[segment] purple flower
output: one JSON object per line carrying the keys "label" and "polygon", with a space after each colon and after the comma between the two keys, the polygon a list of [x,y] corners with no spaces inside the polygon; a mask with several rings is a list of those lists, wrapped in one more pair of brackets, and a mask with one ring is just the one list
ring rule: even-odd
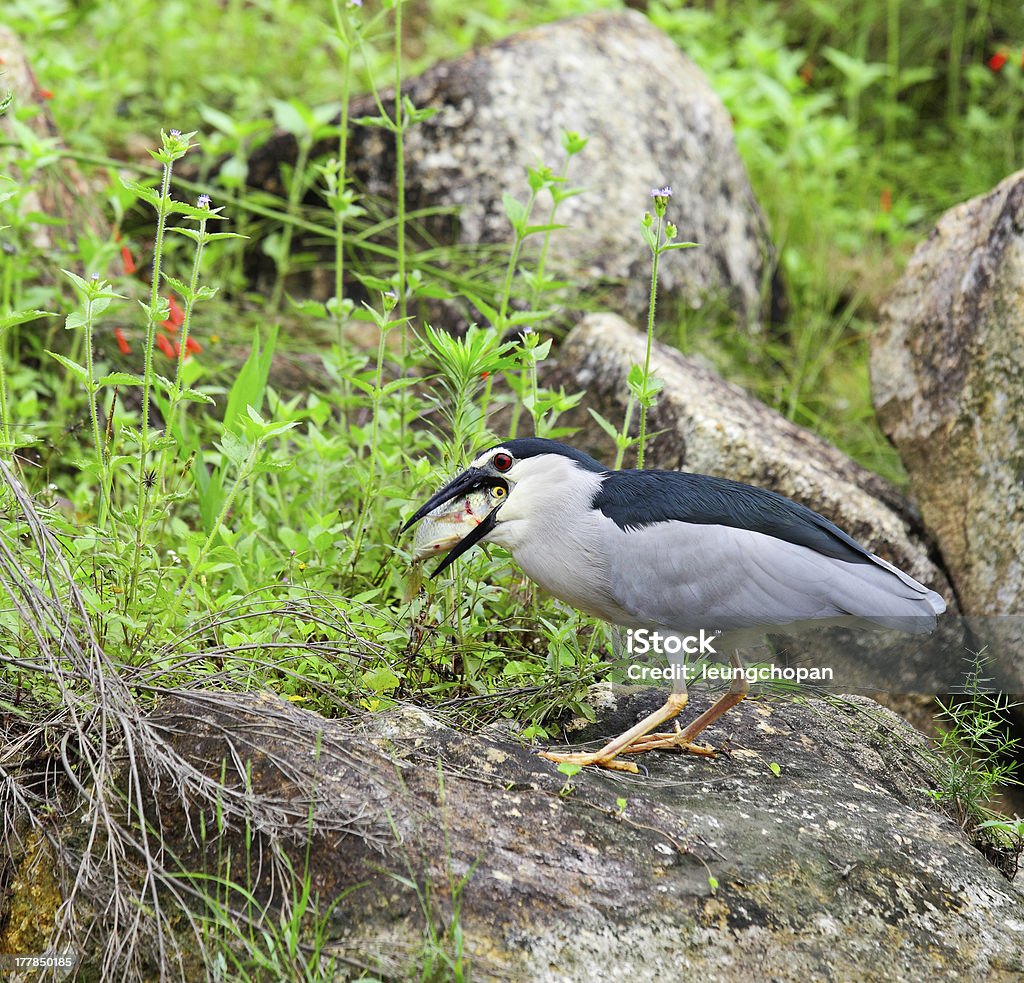
{"label": "purple flower", "polygon": [[209,208],[210,202],[211,201],[210,196],[205,194],[201,194],[197,199],[197,207],[202,208]]}
{"label": "purple flower", "polygon": [[670,186],[664,186],[666,187],[652,189],[649,196],[654,199],[662,198],[667,199],[672,197],[672,190]]}

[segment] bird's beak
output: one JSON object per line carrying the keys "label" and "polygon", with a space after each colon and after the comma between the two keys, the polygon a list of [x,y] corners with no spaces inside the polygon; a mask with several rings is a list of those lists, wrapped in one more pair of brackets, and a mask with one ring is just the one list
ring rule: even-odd
{"label": "bird's beak", "polygon": [[[504,480],[479,468],[469,468],[458,475],[438,491],[405,522],[401,529],[403,533],[429,513],[448,502],[481,489],[506,484]],[[495,527],[497,506],[476,526],[464,537],[456,543],[444,559],[430,575],[435,577],[446,569],[460,556],[485,537]]]}
{"label": "bird's beak", "polygon": [[470,493],[479,488],[490,487],[501,482],[495,479],[479,468],[469,468],[458,475],[438,491],[407,520],[399,531],[403,533],[434,509],[465,493]]}

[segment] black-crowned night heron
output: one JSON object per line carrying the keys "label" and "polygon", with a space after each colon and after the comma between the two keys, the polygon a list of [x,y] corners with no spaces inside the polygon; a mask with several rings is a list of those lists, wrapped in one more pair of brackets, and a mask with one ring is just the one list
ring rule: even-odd
{"label": "black-crowned night heron", "polygon": [[[775,492],[725,479],[689,473],[654,470],[609,470],[582,452],[549,439],[513,439],[483,452],[466,469],[437,492],[408,521],[402,530],[430,515],[418,556],[449,551],[434,576],[478,542],[491,542],[507,548],[527,576],[556,597],[593,616],[626,628],[656,630],[679,638],[710,630],[721,632],[714,647],[729,651],[733,666],[742,669],[739,651],[772,630],[787,630],[810,623],[861,623],[919,633],[931,631],[945,604],[941,596],[866,549],[826,518]],[[746,675],[737,671],[727,692],[688,726],[666,734],[652,731],[678,715],[687,703],[685,672],[675,673],[673,690],[663,707],[593,753],[542,753],[547,759],[635,771],[636,765],[618,760],[620,754],[672,747],[708,755],[712,749],[694,743],[695,737],[747,694]]]}

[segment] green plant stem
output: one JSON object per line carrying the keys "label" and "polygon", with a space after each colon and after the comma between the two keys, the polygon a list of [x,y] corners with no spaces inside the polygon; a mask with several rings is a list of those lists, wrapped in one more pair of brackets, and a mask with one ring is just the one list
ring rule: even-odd
{"label": "green plant stem", "polygon": [[887,156],[893,140],[894,115],[891,110],[898,104],[900,84],[900,0],[887,0],[887,63],[888,67],[887,86],[887,99],[890,110],[884,114],[883,127],[883,145]]}
{"label": "green plant stem", "polygon": [[6,364],[7,360],[9,330],[4,330],[0,335],[0,427],[2,427],[3,445],[3,451],[13,450],[11,444],[10,423],[9,419]]}
{"label": "green plant stem", "polygon": [[221,527],[230,511],[243,482],[251,473],[262,445],[261,441],[257,440],[253,444],[248,456],[229,492],[225,497],[219,513],[186,578],[176,595],[168,616],[168,621],[173,622],[182,601],[192,584]]}
{"label": "green plant stem", "polygon": [[377,350],[374,386],[372,397],[371,449],[369,463],[369,477],[366,483],[364,496],[353,538],[352,557],[353,576],[360,552],[363,536],[365,532],[366,520],[376,493],[379,434],[379,421],[383,382],[383,370],[388,322],[386,314],[378,323],[380,333]]}
{"label": "green plant stem", "polygon": [[[403,104],[402,85],[402,8],[404,0],[395,0],[394,52],[394,112],[396,168],[396,236],[398,295],[399,312],[402,323],[400,347],[401,374],[405,375],[408,369],[409,353],[409,341],[406,236],[406,180],[404,146],[404,134],[407,123]],[[404,445],[407,420],[408,395],[404,387],[399,390],[399,424],[400,440]]]}
{"label": "green plant stem", "polygon": [[956,0],[952,14],[952,24],[947,69],[947,92],[946,115],[947,125],[952,128],[958,123],[960,115],[961,85],[961,75],[963,54],[966,41],[967,16],[966,7],[966,0]]}
{"label": "green plant stem", "polygon": [[140,438],[140,489],[149,445],[148,434],[150,402],[153,370],[153,350],[155,342],[157,309],[162,271],[162,255],[165,236],[167,217],[170,213],[169,202],[170,185],[173,165],[169,163],[164,165],[157,219],[157,228],[155,240],[150,296],[150,305],[147,317],[147,333],[144,357],[144,366],[142,416]]}
{"label": "green plant stem", "polygon": [[[7,375],[6,366],[8,354],[13,358],[18,350],[12,339],[12,332],[10,327],[0,332],[0,425],[2,429],[4,450],[9,448],[11,439],[7,392]],[[2,298],[0,298],[0,312],[8,313],[14,310],[12,298],[13,288],[13,262],[5,259],[3,263],[4,276],[3,274]]]}
{"label": "green plant stem", "polygon": [[[538,259],[536,274],[528,305],[530,310],[538,309],[549,248],[553,231],[551,227],[554,223],[559,203],[560,203],[553,186],[550,190],[552,197],[552,204],[547,217],[546,226]],[[512,440],[516,438],[522,410],[522,399],[517,399],[513,406],[509,435]],[[536,408],[537,390],[537,370],[535,361],[531,361],[530,367],[526,370],[530,372],[531,391],[533,398],[532,406]],[[567,178],[571,156],[567,156],[560,176],[563,183]],[[536,418],[531,414],[534,426],[534,436],[537,432]],[[519,374],[521,381],[523,373]]]}
{"label": "green plant stem", "polygon": [[626,438],[628,438],[635,401],[631,393],[628,398],[624,419],[622,433],[623,440],[619,441],[614,466],[615,471],[621,469],[627,444]]}
{"label": "green plant stem", "polygon": [[[507,266],[499,306],[498,315],[495,327],[499,332],[504,332],[506,325],[507,310],[510,302],[512,283],[525,237],[521,229],[517,227],[515,238]],[[524,211],[522,224],[524,228],[528,225],[530,216],[536,199],[536,191],[531,189]]]}
{"label": "green plant stem", "polygon": [[167,425],[170,426],[175,416],[183,387],[183,374],[192,317],[199,280],[202,258],[206,242],[207,218],[199,219],[198,235],[189,282],[189,293],[186,298],[181,328],[174,389],[171,395]]}
{"label": "green plant stem", "polygon": [[[645,357],[643,372],[643,385],[646,390],[650,376],[650,364],[654,329],[657,289],[658,271],[663,223],[663,216],[659,214],[657,218],[657,225],[653,252]],[[643,468],[645,450],[647,415],[647,398],[641,401],[639,433],[637,456],[637,469]],[[623,433],[628,434],[628,427]]]}
{"label": "green plant stem", "polygon": [[346,349],[344,333],[344,311],[341,303],[344,292],[344,263],[345,217],[343,202],[346,187],[347,155],[351,85],[351,44],[349,35],[350,27],[346,3],[332,0],[332,5],[338,38],[341,63],[341,116],[339,124],[338,149],[337,192],[339,196],[339,206],[335,214],[335,243],[334,290],[339,351],[344,355]]}
{"label": "green plant stem", "polygon": [[[497,317],[494,327],[500,334],[505,331],[507,314],[514,277],[525,238],[521,228],[516,228],[514,241],[507,266],[502,288]],[[490,374],[486,381],[481,407],[481,419],[479,433],[481,440],[486,429],[489,407],[493,386],[493,378]],[[527,227],[537,194],[532,187],[524,210],[522,223],[523,227]],[[513,424],[518,426],[518,417],[514,415]],[[515,429],[510,432],[515,436]],[[518,399],[515,406],[518,408]]]}
{"label": "green plant stem", "polygon": [[[400,316],[404,323],[407,316],[406,276],[406,220],[404,142],[405,121],[402,100],[402,5],[405,0],[395,0],[394,55],[395,76],[394,81],[395,94],[394,113],[396,165],[396,239],[398,286],[398,300]],[[403,360],[406,354],[406,337],[408,333],[403,327]]]}
{"label": "green plant stem", "polygon": [[142,411],[139,438],[139,462],[137,486],[137,509],[134,551],[127,597],[129,604],[134,604],[137,594],[145,521],[148,508],[149,490],[145,479],[149,447],[149,417],[153,368],[153,352],[157,327],[156,314],[159,295],[163,251],[167,217],[170,213],[170,187],[173,165],[169,162],[164,164],[157,218],[157,229],[155,239],[149,309],[147,315],[147,332],[144,356]]}
{"label": "green plant stem", "polygon": [[101,491],[99,504],[97,525],[101,530],[105,527],[109,506],[108,497],[110,492],[106,474],[106,457],[100,429],[96,394],[97,388],[94,371],[93,350],[93,300],[89,297],[86,301],[84,323],[87,384],[87,395]]}

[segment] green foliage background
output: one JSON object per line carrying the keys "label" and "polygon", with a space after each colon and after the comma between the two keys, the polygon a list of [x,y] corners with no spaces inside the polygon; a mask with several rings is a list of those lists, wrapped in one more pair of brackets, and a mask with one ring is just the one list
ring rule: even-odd
{"label": "green foliage background", "polygon": [[[230,684],[272,688],[329,712],[409,695],[440,700],[510,691],[507,701],[479,703],[541,728],[549,710],[575,704],[611,649],[605,635],[553,601],[535,598],[502,556],[479,554],[442,583],[407,600],[408,547],[394,533],[415,496],[488,440],[493,410],[511,403],[515,419],[557,435],[556,416],[579,397],[536,390],[536,365],[558,333],[557,307],[573,304],[573,286],[559,287],[520,259],[519,243],[553,231],[535,211],[563,198],[573,150],[505,191],[517,247],[468,278],[454,250],[410,248],[404,202],[369,202],[346,183],[343,138],[332,122],[353,96],[530,25],[622,4],[600,2],[352,4],[254,0],[210,7],[185,1],[9,3],[5,18],[23,40],[68,150],[27,130],[33,106],[12,106],[16,138],[5,145],[3,288],[4,442],[67,547],[104,640],[126,666],[153,664]],[[706,356],[792,419],[819,430],[864,463],[900,482],[899,463],[873,422],[866,371],[866,343],[877,307],[911,249],[944,208],[989,188],[1019,164],[1024,13],[1014,5],[887,1],[839,5],[808,2],[650,3],[646,14],[705,69],[734,117],[738,144],[772,226],[794,308],[786,330],[758,337],[714,316],[656,325],[660,336]],[[83,234],[56,254],[33,246],[33,227],[45,219],[25,206],[34,183],[64,155],[88,171],[115,236]],[[327,163],[301,156],[282,201],[244,188],[245,161],[278,126],[295,134],[306,154],[317,136],[337,135],[339,155]],[[517,324],[536,323],[542,332],[516,347],[453,342],[418,321],[416,299],[460,294],[486,313],[494,336]],[[294,249],[300,231],[318,228],[336,240],[335,297],[325,305],[290,297],[286,277],[318,261]],[[164,192],[146,148],[173,126],[198,133],[166,166]],[[183,328],[203,351],[188,359],[160,352],[184,341],[164,329],[169,289],[185,304]],[[253,293],[244,274],[247,255],[263,254],[276,272],[270,295]],[[60,277],[61,267],[87,275],[118,268],[123,248],[142,269],[106,284]],[[271,357],[313,367],[292,392],[269,379]],[[419,111],[408,105],[378,121],[400,141]],[[24,691],[46,700],[46,681],[19,674],[13,707],[24,713]],[[31,643],[9,618],[5,646],[14,655]],[[355,276],[370,304],[353,304],[343,280]],[[193,204],[199,190],[213,196],[209,223]],[[363,267],[349,259],[353,245],[376,249]],[[145,281],[156,249],[163,279]],[[412,379],[434,372],[435,383],[413,386]],[[133,351],[120,353],[115,328]],[[302,205],[311,189],[323,204]],[[149,433],[150,417],[169,426]]]}

